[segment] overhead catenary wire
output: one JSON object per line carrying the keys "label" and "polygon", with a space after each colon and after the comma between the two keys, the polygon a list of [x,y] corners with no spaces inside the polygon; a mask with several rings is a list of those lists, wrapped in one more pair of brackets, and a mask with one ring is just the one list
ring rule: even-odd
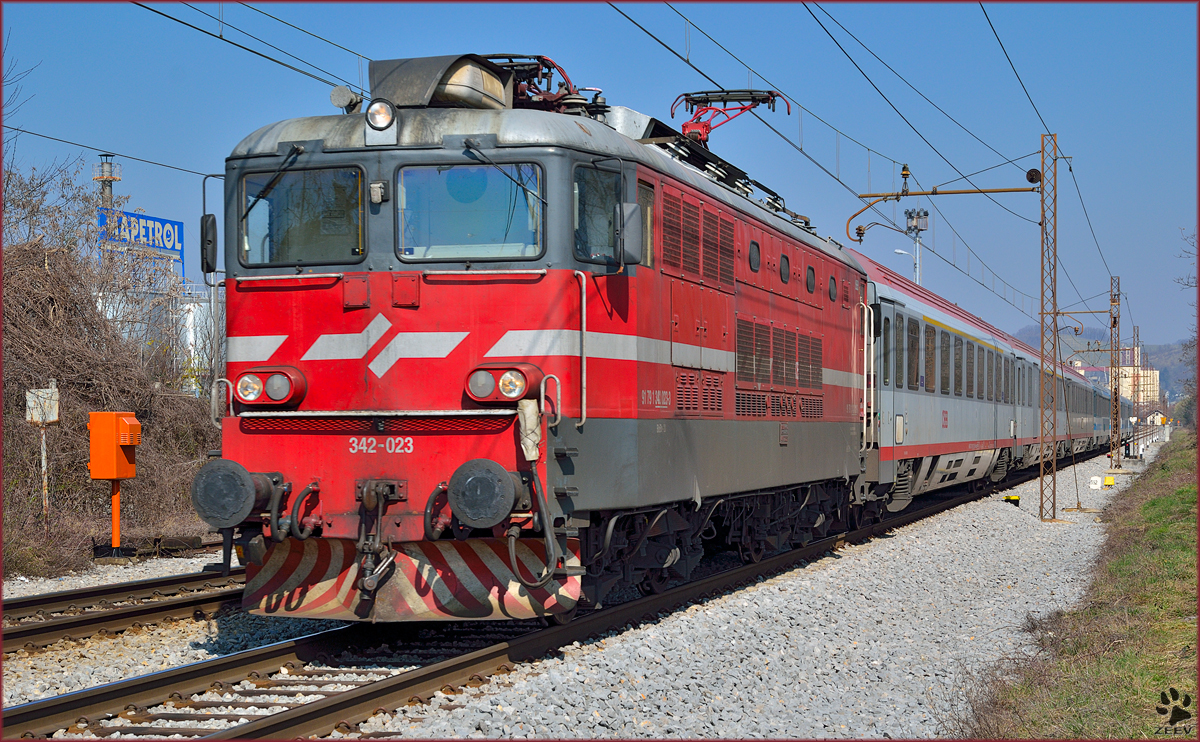
{"label": "overhead catenary wire", "polygon": [[[800,152],[823,172],[828,175],[857,197],[857,192],[849,186],[795,143],[766,121],[754,111],[749,112],[757,119],[794,149]],[[721,87],[715,80],[701,70],[687,58],[674,49],[610,2],[610,6],[647,35],[692,68],[699,74],[715,86]],[[791,97],[780,91],[760,73],[752,68],[718,42],[692,21],[677,10],[671,8],[688,23],[690,27],[694,27],[707,38],[769,85],[786,98],[795,102]],[[1009,300],[1006,295],[996,293],[994,289],[973,276],[969,271],[965,271],[954,262],[950,261],[935,251],[930,250],[941,260],[978,283],[982,287],[986,288],[1022,313],[1032,318],[1032,315],[1021,306]],[[967,251],[969,265],[970,255],[974,253],[976,260],[995,278],[999,278],[995,272],[972,250],[967,242],[934,205],[935,209],[963,244]],[[889,218],[880,211],[877,206],[871,206],[873,211],[899,231],[899,227],[894,218]],[[1014,294],[1018,294],[1032,300],[1032,296],[1020,291],[1001,278],[1000,282],[1006,287],[1012,290]],[[875,151],[856,141],[855,143],[859,144],[870,152]],[[900,164],[896,161],[892,160],[893,164]],[[865,202],[864,198],[859,200]]]}
{"label": "overhead catenary wire", "polygon": [[219,22],[224,27],[228,27],[293,59],[352,87],[359,87],[353,83],[339,76],[264,40],[230,23],[222,18],[218,18],[186,2],[182,2],[181,4],[211,19]]}
{"label": "overhead catenary wire", "polygon": [[301,27],[284,20],[244,2],[240,2],[237,4],[259,13],[280,23],[356,56],[369,61],[374,61],[372,58],[354,51],[321,36],[313,33]]}
{"label": "overhead catenary wire", "polygon": [[[82,148],[93,151],[108,154],[125,159],[144,163],[200,176],[206,176],[210,174],[147,159],[119,153],[107,148],[102,148],[41,134],[36,132],[4,124],[4,128],[13,131]],[[222,175],[213,175],[212,177],[225,177]]]}
{"label": "overhead catenary wire", "polygon": [[[964,125],[935,103],[868,47],[818,3],[812,3],[824,14],[873,57],[917,94],[953,123],[966,133],[995,154],[1001,157],[1005,156],[971,131]],[[1024,157],[1005,160],[1002,164],[1014,163]]]}
{"label": "overhead catenary wire", "polygon": [[[923,135],[899,110],[875,83],[870,77],[806,4],[805,8],[821,28],[866,80],[910,129],[940,158],[973,187],[979,191],[979,187],[966,176]],[[1012,210],[1002,204],[989,194],[984,193],[986,197],[1002,209],[1023,220],[1033,224],[1038,224],[1038,222]]]}
{"label": "overhead catenary wire", "polygon": [[[980,7],[991,30],[1032,107],[1041,122],[1046,133],[1050,135],[1050,130],[1039,111],[1005,47],[983,4],[979,2]],[[1070,158],[1062,158],[1067,161],[1069,173],[1074,183],[1077,194],[1098,253],[1109,277],[1113,275],[1101,248],[1093,225],[1090,219]]]}
{"label": "overhead catenary wire", "polygon": [[261,52],[218,35],[180,19],[135,1],[133,4],[163,17],[181,24],[216,39],[232,45],[272,62],[332,87],[336,87],[337,83],[323,78],[270,56]]}

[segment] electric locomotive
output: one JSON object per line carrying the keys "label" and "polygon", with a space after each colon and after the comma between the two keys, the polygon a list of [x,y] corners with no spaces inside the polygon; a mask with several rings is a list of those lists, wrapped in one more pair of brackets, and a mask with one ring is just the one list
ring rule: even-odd
{"label": "electric locomotive", "polygon": [[[994,479],[1030,459],[1026,425],[1015,435],[995,390],[1021,389],[1025,363],[1012,382],[1013,341],[933,302],[928,294],[817,233],[775,194],[667,123],[606,101],[597,89],[580,88],[548,57],[457,55],[370,63],[371,101],[339,87],[331,97],[342,113],[286,120],[263,127],[240,142],[226,160],[224,208],[227,377],[213,387],[214,420],[222,429],[222,450],[199,471],[191,491],[196,512],[225,536],[227,566],[235,545],[248,573],[243,605],[254,613],[371,621],[531,618],[569,619],[579,605],[598,606],[618,584],[658,592],[673,577],[688,578],[707,549],[736,548],[745,561],[886,516],[920,494],[955,481]],[[974,394],[934,392],[936,369],[913,390],[911,368],[948,363],[944,346],[924,344],[922,327],[949,328],[993,354]],[[216,271],[217,219],[202,219],[205,272]],[[920,342],[899,327],[900,291],[917,292],[929,306],[904,308]],[[928,441],[922,431],[938,425],[930,400],[963,402]],[[888,332],[902,333],[909,361],[898,361]]]}

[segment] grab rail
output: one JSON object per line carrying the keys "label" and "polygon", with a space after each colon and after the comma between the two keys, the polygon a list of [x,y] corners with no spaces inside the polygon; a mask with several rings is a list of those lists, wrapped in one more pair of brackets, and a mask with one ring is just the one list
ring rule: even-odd
{"label": "grab rail", "polygon": [[539,393],[540,399],[540,411],[543,416],[547,414],[546,407],[546,389],[547,381],[553,379],[555,383],[555,416],[553,422],[547,422],[547,427],[555,427],[561,422],[561,382],[555,374],[546,374],[541,381]]}
{"label": "grab rail", "polygon": [[462,276],[485,275],[489,276],[500,275],[539,275],[543,276],[548,273],[545,269],[516,269],[512,270],[427,270],[423,271],[423,276]]}
{"label": "grab rail", "polygon": [[320,273],[318,274],[301,274],[260,276],[234,277],[235,282],[239,283],[259,282],[289,280],[324,279],[343,279],[344,273]]}
{"label": "grab rail", "polygon": [[860,301],[859,306],[863,307],[864,354],[863,375],[863,423],[862,444],[859,452],[866,452],[868,443],[868,425],[873,398],[869,396],[871,387],[870,381],[874,376],[874,360],[873,309],[864,302]]}
{"label": "grab rail", "polygon": [[587,385],[586,320],[586,280],[587,274],[576,269],[573,274],[579,279],[581,295],[580,361],[581,365],[581,418],[575,425],[577,429],[581,429],[587,418]]}

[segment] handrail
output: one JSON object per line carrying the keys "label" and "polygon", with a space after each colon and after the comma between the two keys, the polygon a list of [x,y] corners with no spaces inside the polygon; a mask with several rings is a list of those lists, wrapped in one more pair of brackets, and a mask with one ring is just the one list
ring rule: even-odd
{"label": "handrail", "polygon": [[863,431],[860,452],[866,452],[868,441],[868,424],[873,400],[869,395],[870,381],[874,374],[874,361],[873,310],[866,302],[861,301],[857,304],[863,308],[864,329],[863,350],[864,357],[863,372]]}
{"label": "handrail", "polygon": [[[222,417],[233,415],[232,406],[232,401],[233,387],[230,381],[223,376],[214,380],[213,384],[210,391],[210,419],[218,430],[222,429],[222,425],[220,421]],[[225,404],[224,414],[218,414],[218,398],[220,387],[223,382],[227,388],[226,399],[222,400]]]}
{"label": "handrail", "polygon": [[423,271],[423,276],[457,276],[490,275],[546,275],[548,270],[542,269],[516,269],[514,270],[427,270]]}
{"label": "handrail", "polygon": [[540,399],[540,408],[542,415],[546,415],[546,385],[548,380],[553,379],[556,385],[555,392],[555,416],[553,422],[547,422],[547,427],[555,427],[561,422],[561,382],[555,374],[546,374],[541,381],[539,393]]}
{"label": "handrail", "polygon": [[344,273],[321,273],[319,274],[298,274],[284,275],[250,276],[245,277],[239,276],[233,278],[237,283],[258,282],[305,279],[343,279]]}
{"label": "handrail", "polygon": [[577,429],[581,429],[587,418],[587,364],[586,341],[587,332],[586,327],[586,286],[587,274],[576,269],[573,274],[579,279],[580,287],[581,313],[580,346],[581,380],[580,390],[581,408],[581,418],[575,425]]}

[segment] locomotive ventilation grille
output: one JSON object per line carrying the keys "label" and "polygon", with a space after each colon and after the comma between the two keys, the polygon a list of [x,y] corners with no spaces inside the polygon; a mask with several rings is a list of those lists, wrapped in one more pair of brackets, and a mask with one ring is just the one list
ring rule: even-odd
{"label": "locomotive ventilation grille", "polygon": [[380,418],[359,417],[353,418],[244,418],[240,420],[240,431],[247,433],[373,434],[427,433],[497,433],[507,428],[513,423],[514,417],[444,417]]}
{"label": "locomotive ventilation grille", "polygon": [[738,382],[773,384],[779,386],[792,386],[804,389],[821,390],[823,385],[823,343],[821,338],[810,337],[785,329],[738,319],[736,324],[735,365]]}
{"label": "locomotive ventilation grille", "polygon": [[678,372],[675,396],[676,404],[676,410],[682,412],[702,412],[719,414],[723,412],[723,390],[720,377],[715,375],[690,372]]}
{"label": "locomotive ventilation grille", "polygon": [[734,222],[667,188],[663,195],[663,264],[730,287],[734,284]]}

